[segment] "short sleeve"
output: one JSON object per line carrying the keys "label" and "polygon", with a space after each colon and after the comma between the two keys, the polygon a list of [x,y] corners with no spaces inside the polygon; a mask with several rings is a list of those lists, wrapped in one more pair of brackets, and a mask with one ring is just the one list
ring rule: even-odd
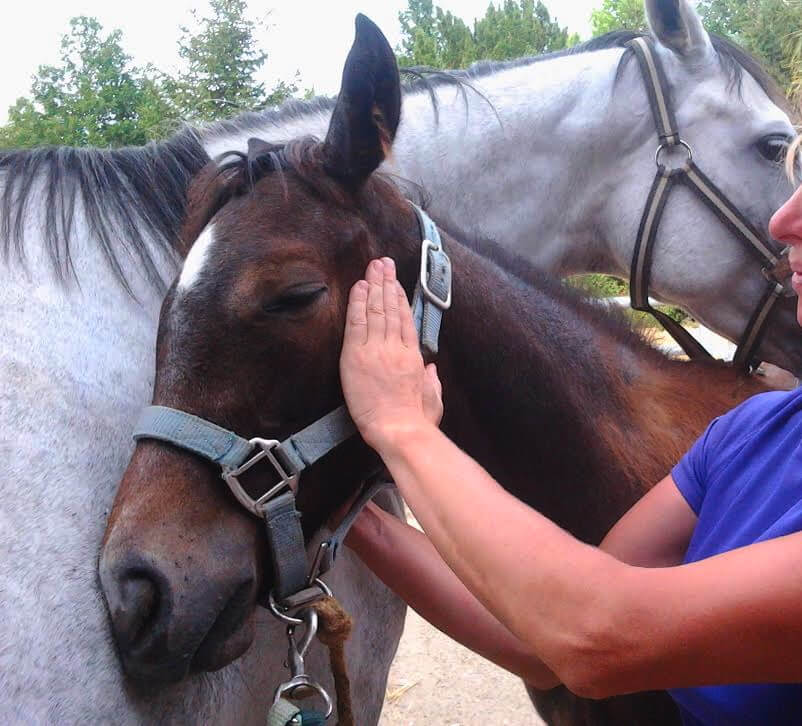
{"label": "short sleeve", "polygon": [[790,410],[797,410],[795,399],[801,395],[799,390],[792,392],[775,391],[759,394],[748,399],[733,409],[712,421],[703,434],[673,469],[672,476],[679,490],[695,513],[699,514],[703,501],[711,483],[722,463],[729,461],[745,440],[758,434],[760,430],[786,407],[790,404]]}
{"label": "short sleeve", "polygon": [[672,470],[672,477],[680,492],[694,512],[698,517],[706,492],[709,479],[709,459],[713,442],[718,438],[716,428],[721,428],[720,423],[722,417],[718,417],[709,425],[704,433],[693,445]]}

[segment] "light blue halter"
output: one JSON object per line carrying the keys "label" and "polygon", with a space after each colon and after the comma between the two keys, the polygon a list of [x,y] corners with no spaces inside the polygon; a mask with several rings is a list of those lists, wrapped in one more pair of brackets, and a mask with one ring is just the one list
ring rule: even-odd
{"label": "light blue halter", "polygon": [[[134,433],[134,440],[153,439],[169,443],[194,453],[220,466],[223,478],[240,504],[253,514],[264,519],[273,562],[275,586],[272,595],[284,608],[297,607],[314,594],[319,596],[318,577],[331,567],[339,546],[360,510],[383,486],[371,488],[365,491],[330,539],[323,543],[310,573],[307,566],[300,516],[294,506],[301,472],[355,434],[356,429],[344,404],[282,442],[264,438],[246,439],[209,421],[177,409],[152,405],[143,411]],[[422,238],[420,270],[412,302],[412,310],[423,351],[431,355],[438,353],[438,340],[443,312],[451,306],[451,262],[443,247],[437,227],[423,210],[413,204],[419,221]],[[280,479],[256,497],[249,495],[238,480],[240,476],[265,459]]]}

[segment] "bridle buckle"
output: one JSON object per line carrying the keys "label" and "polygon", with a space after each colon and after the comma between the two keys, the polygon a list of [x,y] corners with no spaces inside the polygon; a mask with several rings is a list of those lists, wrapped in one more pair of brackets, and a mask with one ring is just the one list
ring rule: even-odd
{"label": "bridle buckle", "polygon": [[[450,259],[441,246],[425,237],[422,241],[420,271],[419,280],[421,292],[426,299],[442,311],[449,309],[452,302],[451,269]],[[447,283],[447,291],[444,298],[432,291],[429,285],[429,274],[430,270],[429,255],[430,250],[438,259],[434,266],[441,272]]]}
{"label": "bridle buckle", "polygon": [[[297,492],[300,473],[291,463],[288,457],[284,454],[279,441],[259,438],[252,438],[249,443],[258,448],[257,452],[237,468],[223,471],[222,476],[238,501],[255,516],[264,518],[264,506],[284,489],[289,488],[293,493]],[[264,459],[268,461],[281,480],[258,498],[253,498],[246,492],[239,480],[240,476]]]}
{"label": "bridle buckle", "polygon": [[761,271],[766,280],[781,286],[783,290],[782,297],[789,297],[796,294],[790,284],[792,272],[788,258],[790,247],[785,247],[779,255],[774,263],[762,267]]}

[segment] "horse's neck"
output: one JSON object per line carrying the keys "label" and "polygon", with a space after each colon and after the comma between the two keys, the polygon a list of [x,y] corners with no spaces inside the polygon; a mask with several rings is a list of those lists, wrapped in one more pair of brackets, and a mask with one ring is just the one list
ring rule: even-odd
{"label": "horse's neck", "polygon": [[616,69],[622,54],[621,48],[559,57],[492,73],[471,81],[487,100],[467,89],[465,99],[451,87],[439,87],[437,118],[427,93],[408,94],[404,99],[404,121],[394,146],[395,165],[401,176],[422,184],[431,197],[432,212],[475,234],[492,238],[530,259],[541,269],[564,275],[575,271],[610,270],[613,265],[607,250],[607,236],[600,211],[609,195],[605,187],[615,182],[609,174],[623,150],[627,128],[633,122],[614,103]]}
{"label": "horse's neck", "polygon": [[569,299],[544,279],[538,288],[514,280],[491,263],[465,247],[454,245],[450,251],[454,268],[454,303],[444,322],[439,366],[445,387],[446,416],[443,427],[456,442],[472,454],[511,492],[586,540],[595,541],[652,484],[663,477],[709,421],[752,391],[739,386],[732,371],[702,366],[669,362],[629,333],[601,320],[603,313]]}
{"label": "horse's neck", "polygon": [[[561,274],[591,270],[618,271],[607,244],[609,236],[603,218],[609,187],[617,181],[610,171],[633,143],[632,120],[629,110],[614,102],[614,95],[627,96],[626,89],[614,88],[621,48],[564,56],[489,73],[470,82],[480,93],[465,87],[464,92],[449,84],[436,86],[436,110],[428,91],[408,91],[403,98],[402,120],[386,170],[423,187],[434,213],[473,233],[501,240],[545,270]],[[245,129],[208,135],[203,146],[212,157],[230,150],[246,150],[248,137],[259,136],[276,143],[306,134],[325,137],[331,112],[314,105],[308,113],[271,112]],[[644,116],[641,144],[654,130]],[[643,113],[649,114],[645,93],[641,88]],[[644,179],[644,194],[650,182]]]}

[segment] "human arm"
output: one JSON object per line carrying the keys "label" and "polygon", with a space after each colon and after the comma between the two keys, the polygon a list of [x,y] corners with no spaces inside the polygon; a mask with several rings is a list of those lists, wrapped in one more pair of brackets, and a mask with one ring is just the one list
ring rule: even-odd
{"label": "human arm", "polygon": [[[426,536],[371,504],[355,522],[346,543],[378,577],[429,622],[458,642],[520,677],[535,688],[546,689],[558,685],[559,680],[528,646],[505,627],[477,600],[446,564]],[[679,563],[684,555],[696,518],[670,477],[666,477],[631,509],[608,534],[601,547],[620,560],[632,564],[655,567]]]}
{"label": "human arm", "polygon": [[[647,689],[736,682],[799,681],[802,677],[802,534],[794,535],[741,549],[690,565],[649,569],[625,564],[606,552],[583,544],[504,491],[478,464],[462,452],[421,415],[422,365],[410,331],[411,319],[402,299],[391,300],[386,267],[384,285],[373,269],[370,284],[359,284],[352,295],[342,368],[345,397],[364,438],[378,451],[437,551],[472,594],[577,694],[597,697]],[[391,306],[382,307],[382,289]]]}
{"label": "human arm", "polygon": [[447,566],[424,534],[373,505],[369,505],[356,521],[345,542],[376,575],[425,619],[453,639],[507,670],[514,673],[536,688],[546,689],[559,685],[559,679],[532,653],[530,648],[502,625],[468,590]]}
{"label": "human arm", "polygon": [[682,563],[698,518],[679,490],[672,476],[668,475],[661,480],[625,513],[607,534],[599,547],[622,562],[641,567],[665,567]]}
{"label": "human arm", "polygon": [[[505,492],[474,462],[435,429],[423,427],[417,432],[408,432],[403,441],[379,449],[398,485],[440,555],[483,605],[553,670],[559,679],[579,695],[598,697],[650,689],[737,682],[797,682],[802,676],[802,533],[755,545],[689,565],[653,569],[626,565],[601,550],[584,545]],[[494,514],[477,518],[476,511]]]}

